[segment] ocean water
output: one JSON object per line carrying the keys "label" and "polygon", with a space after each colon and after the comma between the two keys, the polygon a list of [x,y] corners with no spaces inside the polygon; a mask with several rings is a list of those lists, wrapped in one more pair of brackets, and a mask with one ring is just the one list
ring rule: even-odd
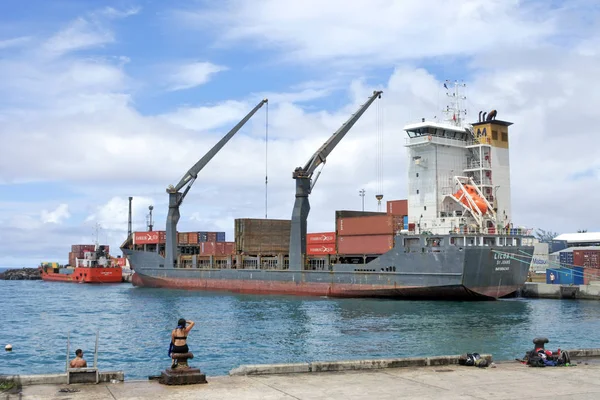
{"label": "ocean water", "polygon": [[171,331],[180,317],[196,321],[187,341],[195,357],[191,362],[210,376],[227,374],[229,370],[243,364],[280,363],[442,355],[470,352],[491,353],[496,360],[511,360],[521,356],[533,346],[532,339],[540,335],[550,338],[549,348],[600,347],[600,308],[595,301],[571,301],[512,299],[492,302],[448,302],[310,298],[287,296],[262,296],[140,288],[135,288],[129,284],[96,285],[35,281],[0,281],[0,345],[12,344],[13,352],[0,351],[0,374],[61,372],[65,371],[67,334],[71,337],[71,359],[76,348],[82,348],[90,366],[93,359],[95,332],[99,330],[98,366],[102,370],[124,370],[126,379],[143,379],[158,374],[171,364],[167,354]]}

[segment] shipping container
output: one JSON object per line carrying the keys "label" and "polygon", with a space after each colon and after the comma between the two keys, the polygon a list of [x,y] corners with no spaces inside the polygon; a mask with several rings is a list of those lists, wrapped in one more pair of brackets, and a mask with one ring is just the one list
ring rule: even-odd
{"label": "shipping container", "polygon": [[308,256],[309,255],[321,255],[336,254],[336,244],[334,243],[322,243],[320,244],[307,244],[306,248]]}
{"label": "shipping container", "polygon": [[311,233],[307,234],[307,238],[306,241],[307,245],[312,244],[335,244],[336,238],[335,232],[323,232],[319,233]]}
{"label": "shipping container", "polygon": [[158,244],[159,242],[159,231],[150,231],[148,232],[134,232],[134,243],[137,244]]}
{"label": "shipping container", "polygon": [[74,252],[70,252],[68,258],[69,258],[68,262],[70,266],[74,266],[75,264],[76,258],[77,258],[75,253]]}
{"label": "shipping container", "polygon": [[202,231],[203,232],[198,232],[198,243],[205,242],[209,241],[208,240],[208,232]]}
{"label": "shipping container", "polygon": [[338,219],[345,218],[361,217],[368,216],[380,216],[387,215],[387,213],[383,212],[367,212],[363,211],[345,210],[339,210],[335,212],[335,220],[337,221]]}
{"label": "shipping container", "polygon": [[580,266],[588,268],[600,268],[600,250],[573,250],[573,265]]}
{"label": "shipping container", "polygon": [[585,283],[584,274],[584,269],[581,267],[575,267],[573,268],[550,268],[546,270],[546,281],[548,284],[552,284],[550,277],[550,274],[553,273],[555,277],[554,284],[567,285],[581,285]]}
{"label": "shipping container", "polygon": [[566,267],[571,266],[574,264],[573,259],[573,251],[563,251],[559,253],[559,260],[562,267]]}
{"label": "shipping container", "polygon": [[235,253],[235,242],[224,242],[225,244],[225,255],[234,255]]}
{"label": "shipping container", "polygon": [[178,235],[178,244],[188,244],[188,234],[184,232],[178,232],[177,237]]}
{"label": "shipping container", "polygon": [[393,234],[402,229],[402,217],[387,215],[382,215],[380,216],[372,216],[348,218],[342,218],[337,221],[337,235],[341,236],[358,235],[380,235]]}
{"label": "shipping container", "polygon": [[408,215],[404,215],[403,218],[403,228],[404,230],[408,230],[409,225],[408,222]]}
{"label": "shipping container", "polygon": [[552,240],[549,244],[549,253],[552,253],[557,252],[565,249],[569,246],[568,245],[567,241],[561,240]]}
{"label": "shipping container", "polygon": [[416,224],[414,223],[408,223],[408,231],[410,232],[414,232],[416,227]]}
{"label": "shipping container", "polygon": [[226,236],[225,232],[216,232],[216,241],[219,242],[226,242]]}
{"label": "shipping container", "polygon": [[208,232],[207,237],[207,241],[210,242],[216,242],[217,240],[216,236],[216,232]]}
{"label": "shipping container", "polygon": [[259,219],[235,219],[235,235],[236,251],[249,255],[268,254],[284,254],[289,252],[291,225],[291,220]]}
{"label": "shipping container", "polygon": [[196,232],[189,232],[187,233],[188,237],[188,244],[192,245],[193,243],[194,245],[198,243],[198,233]]}
{"label": "shipping container", "polygon": [[216,255],[215,253],[216,249],[215,242],[201,242],[199,248],[200,246],[200,254],[201,256],[205,256]]}
{"label": "shipping container", "polygon": [[387,201],[387,214],[391,215],[402,216],[408,215],[408,200],[404,199],[406,200],[397,200]]}
{"label": "shipping container", "polygon": [[385,253],[394,247],[394,235],[389,234],[387,235],[373,235],[351,236],[338,236],[337,241],[337,253],[346,255],[381,254]]}
{"label": "shipping container", "polygon": [[166,231],[158,231],[158,235],[159,243],[164,244],[166,243]]}

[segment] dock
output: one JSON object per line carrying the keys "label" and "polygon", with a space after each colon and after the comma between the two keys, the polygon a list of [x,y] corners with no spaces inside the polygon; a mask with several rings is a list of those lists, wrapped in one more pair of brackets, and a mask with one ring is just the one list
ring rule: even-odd
{"label": "dock", "polygon": [[24,387],[20,398],[17,394],[7,397],[11,399],[63,399],[67,397],[74,399],[113,400],[138,399],[184,400],[191,399],[273,400],[364,399],[472,399],[547,399],[550,392],[552,398],[587,399],[600,399],[600,383],[596,380],[600,370],[600,364],[580,364],[575,367],[557,367],[533,368],[514,362],[498,363],[495,368],[482,368],[453,365],[454,366],[382,369],[375,370],[246,376],[224,376],[208,378],[208,384],[183,386],[164,386],[155,381],[134,381],[122,383],[103,383],[96,385],[69,385],[68,389],[78,391],[69,393],[59,392],[65,385],[37,385]]}
{"label": "dock", "polygon": [[264,399],[268,400],[341,399],[482,399],[547,399],[550,392],[552,398],[587,399],[600,399],[600,384],[596,379],[600,372],[599,349],[591,351],[584,350],[586,357],[572,358],[577,366],[533,368],[516,361],[499,362],[486,368],[459,365],[450,360],[451,356],[407,359],[400,363],[395,362],[351,361],[309,364],[308,373],[302,364],[285,364],[257,366],[241,366],[232,370],[228,376],[207,377],[208,384],[173,386],[163,385],[154,380],[132,381],[105,380],[98,384],[70,384],[45,383],[23,386],[21,392],[7,395],[6,399],[84,399],[103,400],[148,399],[173,400],[202,399]]}
{"label": "dock", "polygon": [[535,282],[526,282],[520,291],[520,295],[525,298],[537,298],[560,299],[575,299],[596,300],[600,300],[600,281],[594,281],[594,284],[582,285],[571,285],[551,284]]}

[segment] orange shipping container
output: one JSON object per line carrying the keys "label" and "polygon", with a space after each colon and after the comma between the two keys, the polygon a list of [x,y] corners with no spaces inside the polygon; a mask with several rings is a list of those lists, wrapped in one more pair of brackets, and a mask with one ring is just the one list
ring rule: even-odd
{"label": "orange shipping container", "polygon": [[336,247],[335,243],[330,243],[328,244],[324,243],[322,244],[307,244],[307,248],[306,246],[308,256],[309,255],[319,255],[336,254]]}
{"label": "orange shipping container", "polygon": [[179,233],[178,234],[178,243],[181,244],[188,244],[188,234],[186,233],[181,232]]}
{"label": "orange shipping container", "polygon": [[402,229],[403,225],[402,216],[385,215],[380,216],[373,216],[349,218],[342,218],[337,220],[337,236],[362,235],[391,235]]}
{"label": "orange shipping container", "polygon": [[394,235],[363,235],[361,236],[338,236],[337,245],[337,253],[340,254],[354,255],[373,254],[382,254],[392,249],[394,245]]}
{"label": "orange shipping container", "polygon": [[335,234],[335,232],[323,232],[321,233],[311,233],[307,234],[307,245],[312,244],[335,244],[336,239]]}
{"label": "orange shipping container", "polygon": [[198,232],[189,232],[187,233],[188,237],[188,243],[191,244],[197,244],[198,242]]}
{"label": "orange shipping container", "polygon": [[235,242],[224,242],[225,246],[225,255],[234,255],[235,253]]}
{"label": "orange shipping container", "polygon": [[217,233],[215,232],[208,232],[207,235],[207,241],[210,242],[216,242],[217,240]]}
{"label": "orange shipping container", "polygon": [[406,200],[395,200],[391,201],[387,201],[387,214],[391,215],[402,216],[408,215],[408,201]]}
{"label": "orange shipping container", "polygon": [[590,284],[590,281],[600,281],[600,269],[596,268],[583,268],[584,280],[584,285],[586,285]]}
{"label": "orange shipping container", "polygon": [[152,231],[150,232],[135,232],[134,235],[134,243],[137,244],[155,244],[159,243],[159,232],[157,231]]}

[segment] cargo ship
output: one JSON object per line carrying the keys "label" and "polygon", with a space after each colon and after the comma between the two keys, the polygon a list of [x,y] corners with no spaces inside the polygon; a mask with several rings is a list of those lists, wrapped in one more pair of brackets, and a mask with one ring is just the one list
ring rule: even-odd
{"label": "cargo ship", "polygon": [[47,281],[53,281],[83,283],[118,283],[123,282],[123,273],[122,266],[124,259],[118,258],[114,259],[109,256],[109,246],[101,245],[73,245],[72,250],[69,255],[69,265],[62,266],[55,262],[42,262],[39,268],[41,273],[42,280]]}
{"label": "cargo ship", "polygon": [[297,167],[292,176],[296,181],[296,198],[291,220],[257,219],[235,219],[235,253],[224,255],[203,255],[197,250],[190,250],[194,254],[186,259],[190,246],[178,243],[176,227],[179,219],[179,206],[203,167],[253,114],[256,108],[190,169],[176,186],[168,186],[169,210],[163,243],[142,250],[131,236],[121,245],[134,271],[133,286],[144,287],[223,291],[243,293],[323,296],[336,297],[463,300],[493,300],[513,294],[525,283],[533,252],[532,230],[513,226],[511,205],[508,127],[513,123],[495,119],[498,111],[480,112],[478,122],[468,123],[462,117],[467,114],[460,107],[462,85],[454,81],[454,92],[447,95],[455,102],[446,108],[445,120],[422,121],[404,126],[408,154],[408,199],[387,203],[387,212],[336,211],[334,231],[307,235],[308,198],[318,177],[313,174],[352,126],[382,92],[376,92],[318,150],[303,167]]}

